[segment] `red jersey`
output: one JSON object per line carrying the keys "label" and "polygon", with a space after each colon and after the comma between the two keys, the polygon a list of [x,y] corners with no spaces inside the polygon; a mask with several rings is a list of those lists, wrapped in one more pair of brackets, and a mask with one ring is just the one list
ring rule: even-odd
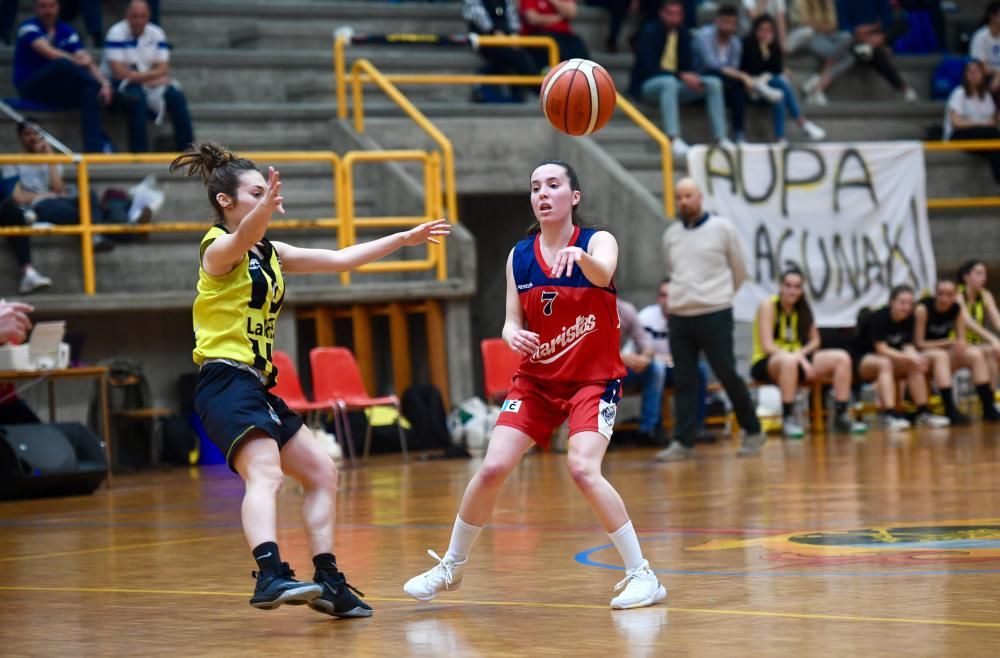
{"label": "red jersey", "polygon": [[521,0],[520,9],[522,24],[522,33],[528,35],[548,32],[568,34],[572,32],[569,21],[565,19],[548,25],[537,27],[530,25],[525,18],[525,13],[529,10],[533,10],[543,15],[550,16],[558,16],[558,10],[547,0]]}
{"label": "red jersey", "polygon": [[[553,279],[542,257],[539,235],[518,242],[514,249],[512,264],[513,273],[525,319],[525,329],[539,334],[540,347],[534,356],[523,358],[517,373],[545,380],[568,382],[603,382],[624,377],[626,371],[620,356],[620,324],[616,304],[617,293],[613,282],[607,287],[598,287],[589,281],[578,266],[574,266],[572,275]],[[576,227],[568,244],[587,251],[590,240],[597,231]]]}

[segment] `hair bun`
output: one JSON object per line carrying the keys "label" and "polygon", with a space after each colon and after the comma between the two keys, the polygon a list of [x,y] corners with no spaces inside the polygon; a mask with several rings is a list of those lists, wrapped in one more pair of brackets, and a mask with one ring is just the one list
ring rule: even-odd
{"label": "hair bun", "polygon": [[225,147],[215,142],[205,142],[192,144],[188,149],[174,160],[169,167],[171,172],[181,169],[186,169],[186,176],[199,176],[207,182],[213,171],[238,159],[237,155]]}

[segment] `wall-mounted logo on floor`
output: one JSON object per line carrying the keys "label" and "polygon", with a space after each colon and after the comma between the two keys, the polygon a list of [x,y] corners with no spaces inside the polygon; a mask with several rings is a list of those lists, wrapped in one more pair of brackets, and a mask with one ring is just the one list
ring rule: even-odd
{"label": "wall-mounted logo on floor", "polygon": [[718,551],[759,547],[767,550],[772,559],[795,561],[813,561],[817,564],[829,564],[839,562],[894,562],[907,561],[911,563],[978,562],[1000,559],[1000,519],[962,520],[933,523],[898,524],[844,530],[808,531],[777,535],[738,539],[717,539],[686,549],[690,551]]}

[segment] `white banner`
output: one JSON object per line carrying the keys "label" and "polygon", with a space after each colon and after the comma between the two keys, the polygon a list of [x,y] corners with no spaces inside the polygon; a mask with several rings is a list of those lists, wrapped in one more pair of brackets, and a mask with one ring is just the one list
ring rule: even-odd
{"label": "white banner", "polygon": [[853,327],[861,307],[886,305],[891,287],[907,282],[918,292],[933,290],[936,279],[936,267],[927,218],[923,149],[918,142],[880,142],[852,144],[743,145],[735,151],[697,146],[688,151],[688,170],[704,192],[704,208],[732,220],[742,236],[749,277],[735,298],[734,315],[738,321],[751,321],[761,300],[778,292],[777,280],[783,270],[794,266],[806,273],[806,289],[819,327]]}

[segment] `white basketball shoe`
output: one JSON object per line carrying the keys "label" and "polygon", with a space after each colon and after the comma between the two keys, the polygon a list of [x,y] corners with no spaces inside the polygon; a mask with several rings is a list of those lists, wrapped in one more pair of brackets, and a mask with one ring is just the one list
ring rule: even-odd
{"label": "white basketball shoe", "polygon": [[611,600],[611,609],[629,609],[649,606],[664,600],[667,595],[667,591],[650,567],[648,561],[644,560],[638,568],[626,571],[626,577],[615,586],[614,591],[622,593]]}
{"label": "white basketball shoe", "polygon": [[404,591],[413,598],[425,602],[433,600],[438,593],[445,590],[452,591],[459,589],[462,579],[462,573],[468,560],[456,562],[447,557],[441,558],[432,550],[428,550],[428,554],[439,562],[436,566],[421,574],[410,579],[404,586]]}

